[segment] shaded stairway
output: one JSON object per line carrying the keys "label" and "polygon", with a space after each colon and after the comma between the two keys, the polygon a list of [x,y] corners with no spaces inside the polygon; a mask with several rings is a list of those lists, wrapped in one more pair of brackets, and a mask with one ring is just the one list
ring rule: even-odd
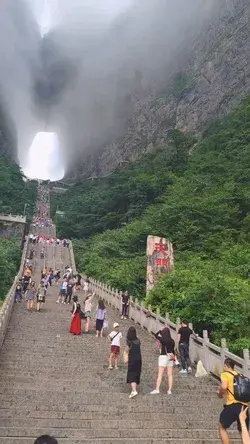
{"label": "shaded stairway", "polygon": [[[176,368],[173,395],[167,396],[165,384],[160,395],[153,396],[148,393],[154,388],[157,371],[158,352],[152,339],[146,331],[137,330],[142,343],[143,363],[142,382],[139,396],[132,400],[128,399],[129,389],[126,385],[126,367],[121,364],[119,370],[108,370],[109,343],[107,339],[96,339],[94,331],[76,338],[68,333],[71,320],[70,305],[56,304],[57,287],[53,287],[49,290],[45,308],[39,313],[26,311],[24,304],[15,304],[14,309],[0,356],[0,444],[33,444],[36,437],[46,432],[55,436],[60,444],[178,444],[206,444],[219,443],[217,430],[218,416],[222,404],[215,395],[217,383],[211,379],[197,380],[192,375],[181,377]],[[63,247],[47,246],[47,265],[54,267],[56,262],[64,267],[70,263],[69,250]],[[39,258],[39,248],[38,244],[35,259],[35,277],[38,284],[40,271],[44,264]],[[119,319],[119,313],[109,309],[108,313],[110,325]],[[125,336],[131,321],[121,321],[121,329]],[[232,431],[233,443],[240,442],[237,432]],[[80,294],[81,303],[84,297]]]}

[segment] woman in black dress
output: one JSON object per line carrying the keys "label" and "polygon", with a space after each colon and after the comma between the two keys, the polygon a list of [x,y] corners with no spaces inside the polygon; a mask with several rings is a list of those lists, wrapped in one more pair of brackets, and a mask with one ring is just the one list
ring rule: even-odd
{"label": "woman in black dress", "polygon": [[142,363],[141,352],[141,345],[140,341],[137,337],[136,333],[136,329],[134,327],[130,327],[127,334],[127,344],[125,352],[128,356],[127,360],[128,364],[127,379],[127,383],[131,384],[131,389],[132,389],[131,393],[129,397],[130,399],[138,395],[137,387],[140,383],[140,379]]}

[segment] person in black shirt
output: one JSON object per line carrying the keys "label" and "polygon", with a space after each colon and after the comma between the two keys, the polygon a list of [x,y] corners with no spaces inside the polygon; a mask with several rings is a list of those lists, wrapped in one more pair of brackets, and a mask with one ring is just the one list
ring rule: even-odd
{"label": "person in black shirt", "polygon": [[161,330],[155,334],[156,339],[160,344],[160,355],[158,361],[158,375],[156,385],[156,389],[151,392],[151,394],[160,394],[160,388],[163,376],[167,367],[168,383],[168,393],[170,396],[172,392],[173,380],[173,367],[175,359],[175,343],[171,336],[169,328],[166,327]]}
{"label": "person in black shirt", "polygon": [[125,293],[122,293],[122,308],[121,319],[127,319],[128,315],[129,299],[130,299],[129,296],[128,291],[125,291]]}
{"label": "person in black shirt", "polygon": [[127,379],[127,383],[131,384],[131,389],[132,389],[131,393],[129,397],[130,399],[138,395],[137,387],[140,383],[140,379],[142,364],[141,349],[141,345],[140,341],[137,337],[136,330],[132,325],[127,332],[127,343],[126,352],[128,355],[128,364]]}
{"label": "person in black shirt", "polygon": [[181,327],[178,332],[178,340],[181,363],[182,368],[180,372],[181,374],[185,374],[188,372],[192,372],[191,361],[189,355],[189,345],[190,337],[193,333],[193,330],[190,329],[185,321],[182,321],[181,326]]}

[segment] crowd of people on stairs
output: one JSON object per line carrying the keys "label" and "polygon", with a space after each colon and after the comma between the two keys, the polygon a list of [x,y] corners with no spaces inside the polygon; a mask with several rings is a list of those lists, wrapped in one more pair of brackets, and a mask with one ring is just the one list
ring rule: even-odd
{"label": "crowd of people on stairs", "polygon": [[[143,362],[143,355],[140,342],[135,327],[130,325],[124,339],[118,322],[114,322],[109,331],[108,311],[104,300],[92,292],[89,277],[84,278],[78,273],[73,273],[71,266],[66,266],[64,270],[54,270],[46,265],[46,244],[53,244],[67,248],[70,244],[69,240],[31,234],[29,238],[30,245],[41,244],[41,249],[30,248],[29,260],[26,261],[23,274],[16,287],[15,294],[15,302],[20,302],[25,298],[27,305],[27,311],[32,312],[36,301],[36,311],[40,312],[44,305],[49,287],[56,286],[57,290],[57,298],[56,303],[65,305],[71,315],[69,333],[75,336],[86,334],[95,333],[96,341],[106,337],[110,346],[107,358],[109,371],[118,371],[122,354],[122,361],[127,366],[126,381],[130,388],[129,400],[138,396]],[[189,354],[189,348],[190,338],[196,334],[184,319],[177,333],[177,345],[171,335],[170,328],[166,325],[154,335],[159,353],[157,365],[158,372],[155,389],[151,391],[151,395],[159,395],[162,388],[164,375],[166,374],[168,383],[167,395],[172,396],[174,384],[174,366],[180,366],[180,376],[187,377],[193,370]],[[234,369],[234,362],[226,358],[221,379],[221,386],[217,393],[219,397],[226,399],[226,404],[221,413],[219,423],[219,432],[222,444],[229,444],[228,428],[236,421],[242,437],[243,444],[250,444],[250,438],[248,433],[249,421],[248,407],[250,400],[244,402],[237,395],[235,391],[235,383],[238,374]],[[49,191],[47,187],[39,183],[39,200],[37,206],[37,214],[33,221],[34,226],[42,229],[52,227],[49,206]],[[32,261],[36,254],[40,255],[40,260],[44,258],[44,266],[41,272],[41,277],[38,286],[33,278]],[[121,294],[121,321],[129,319],[130,298],[129,293],[126,291]],[[56,438],[48,435],[43,435],[35,440],[34,444],[59,444]]]}

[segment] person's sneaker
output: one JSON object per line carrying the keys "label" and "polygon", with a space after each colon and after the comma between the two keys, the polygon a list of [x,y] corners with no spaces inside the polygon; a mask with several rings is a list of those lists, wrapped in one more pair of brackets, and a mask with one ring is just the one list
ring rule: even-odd
{"label": "person's sneaker", "polygon": [[185,369],[181,369],[180,372],[180,374],[187,374],[187,370]]}
{"label": "person's sneaker", "polygon": [[167,393],[169,395],[173,394],[172,393],[171,390],[168,390]]}
{"label": "person's sneaker", "polygon": [[121,316],[121,320],[125,319],[123,318],[125,317]]}
{"label": "person's sneaker", "polygon": [[129,399],[133,398],[138,395],[138,392],[134,391],[133,390],[129,396]]}
{"label": "person's sneaker", "polygon": [[192,371],[192,367],[188,367],[188,373],[191,373]]}
{"label": "person's sneaker", "polygon": [[110,366],[108,367],[110,370],[114,368],[113,367],[112,365],[108,365]]}
{"label": "person's sneaker", "polygon": [[114,368],[117,370],[120,368],[116,365]]}
{"label": "person's sneaker", "polygon": [[68,306],[70,303],[71,302],[68,302]]}
{"label": "person's sneaker", "polygon": [[155,394],[159,394],[160,393],[159,390],[156,389],[152,391],[149,393],[153,395]]}
{"label": "person's sneaker", "polygon": [[59,303],[58,299],[56,302],[57,303]]}

